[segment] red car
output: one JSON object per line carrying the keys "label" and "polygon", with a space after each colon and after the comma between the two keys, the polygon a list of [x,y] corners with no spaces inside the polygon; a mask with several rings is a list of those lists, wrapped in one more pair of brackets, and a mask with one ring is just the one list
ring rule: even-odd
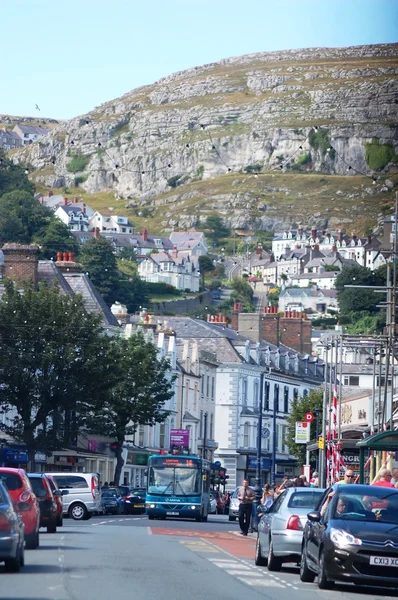
{"label": "red car", "polygon": [[16,509],[21,516],[24,526],[26,548],[31,549],[37,548],[39,544],[40,509],[39,504],[25,471],[21,469],[6,467],[0,467],[0,479],[7,488],[9,492]]}
{"label": "red car", "polygon": [[49,481],[51,489],[55,498],[57,506],[57,527],[63,526],[63,503],[62,494],[55,494],[56,491],[60,491],[58,485],[52,475],[46,472],[46,476]]}

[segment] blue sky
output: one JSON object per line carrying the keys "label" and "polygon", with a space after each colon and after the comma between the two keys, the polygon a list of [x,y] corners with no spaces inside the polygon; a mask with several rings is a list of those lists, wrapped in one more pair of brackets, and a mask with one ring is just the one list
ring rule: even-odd
{"label": "blue sky", "polygon": [[[0,0],[1,29],[0,48],[3,59],[1,69],[0,113],[70,118],[85,113],[102,103],[174,72],[228,57],[255,52],[319,46],[346,46],[364,44],[395,42],[398,37],[398,0],[110,0]],[[41,110],[40,114],[35,108],[36,102]]]}

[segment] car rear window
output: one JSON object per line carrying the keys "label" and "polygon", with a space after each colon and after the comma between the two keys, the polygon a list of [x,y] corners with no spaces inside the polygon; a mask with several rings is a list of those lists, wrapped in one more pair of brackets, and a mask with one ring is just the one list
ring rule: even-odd
{"label": "car rear window", "polygon": [[0,479],[7,488],[11,491],[17,490],[23,487],[23,483],[20,477],[17,473],[6,473],[2,472],[1,474],[0,472]]}
{"label": "car rear window", "polygon": [[73,475],[58,475],[54,477],[60,489],[61,488],[68,489],[79,488],[89,488],[88,484],[84,477]]}
{"label": "car rear window", "polygon": [[315,490],[307,493],[301,492],[296,492],[291,495],[288,502],[288,508],[314,508],[324,491],[317,491]]}
{"label": "car rear window", "polygon": [[46,489],[43,481],[42,478],[36,477],[33,478],[29,477],[30,482],[35,493],[39,491],[39,490],[43,490],[47,491]]}

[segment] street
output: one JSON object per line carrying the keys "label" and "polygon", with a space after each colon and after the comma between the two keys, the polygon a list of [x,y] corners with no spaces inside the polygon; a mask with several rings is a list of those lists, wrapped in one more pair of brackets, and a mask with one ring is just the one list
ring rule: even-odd
{"label": "street", "polygon": [[213,597],[222,600],[258,600],[266,598],[274,600],[286,600],[287,593],[292,600],[329,600],[398,597],[396,590],[357,587],[352,585],[338,585],[331,591],[320,591],[315,584],[305,584],[300,581],[297,567],[293,564],[285,565],[279,573],[270,573],[266,568],[254,566],[255,533],[244,538],[239,535],[239,526],[225,516],[211,515],[207,524],[188,521],[150,521],[144,516],[100,516],[81,522],[65,519],[64,526],[54,534],[41,533],[39,549],[25,552],[25,565],[19,574],[6,574],[0,565],[0,600],[105,600],[113,597],[119,600],[200,600]]}

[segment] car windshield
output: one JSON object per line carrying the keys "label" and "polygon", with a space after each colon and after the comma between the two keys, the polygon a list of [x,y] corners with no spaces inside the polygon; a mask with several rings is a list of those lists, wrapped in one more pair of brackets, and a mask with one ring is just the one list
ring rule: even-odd
{"label": "car windshield", "polygon": [[357,520],[373,522],[376,521],[398,524],[398,491],[393,490],[386,488],[374,488],[375,491],[365,495],[362,493],[340,493],[335,503],[333,514],[333,519]]}
{"label": "car windshield", "polygon": [[106,489],[102,491],[102,496],[105,497],[116,497],[117,495],[117,494],[116,490]]}
{"label": "car windshield", "polygon": [[134,489],[131,491],[131,495],[134,495],[145,496],[146,492],[146,490],[144,489]]}
{"label": "car windshield", "polygon": [[149,477],[148,492],[153,494],[166,495],[180,495],[184,496],[194,494],[200,494],[200,482],[201,473],[199,469],[180,467],[156,467],[154,466],[150,468]]}
{"label": "car windshield", "polygon": [[287,507],[291,508],[297,508],[310,509],[314,508],[320,498],[323,494],[323,490],[311,490],[312,491],[304,492],[296,492],[292,493],[289,499]]}

